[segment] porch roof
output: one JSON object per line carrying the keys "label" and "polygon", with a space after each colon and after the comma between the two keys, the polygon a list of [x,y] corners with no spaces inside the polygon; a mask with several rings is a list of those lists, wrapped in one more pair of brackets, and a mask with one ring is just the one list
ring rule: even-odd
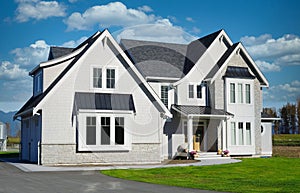
{"label": "porch roof", "polygon": [[178,112],[185,116],[199,117],[210,118],[225,118],[230,116],[234,116],[234,115],[230,113],[220,109],[214,109],[210,107],[204,106],[198,106],[180,105],[172,105],[172,109],[173,109]]}

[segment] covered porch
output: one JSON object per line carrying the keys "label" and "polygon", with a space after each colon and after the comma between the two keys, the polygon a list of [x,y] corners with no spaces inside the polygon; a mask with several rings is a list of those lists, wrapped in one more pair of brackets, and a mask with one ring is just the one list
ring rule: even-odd
{"label": "covered porch", "polygon": [[177,105],[173,105],[172,110],[176,111],[180,116],[180,121],[182,124],[182,133],[184,136],[184,142],[187,146],[189,152],[193,151],[200,152],[216,152],[220,149],[226,149],[227,145],[227,139],[226,124],[228,119],[233,116],[232,114],[220,109],[213,109],[209,107],[205,106],[197,106]]}

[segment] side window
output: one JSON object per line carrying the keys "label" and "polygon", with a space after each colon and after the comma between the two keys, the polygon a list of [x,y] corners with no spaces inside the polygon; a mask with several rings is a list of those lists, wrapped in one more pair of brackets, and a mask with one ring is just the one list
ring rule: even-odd
{"label": "side window", "polygon": [[115,143],[118,145],[124,145],[124,117],[116,117],[115,120]]}
{"label": "side window", "polygon": [[106,77],[107,75],[106,80],[106,87],[109,88],[115,88],[115,69],[107,69],[106,72]]}
{"label": "side window", "polygon": [[197,84],[197,98],[202,98],[202,87],[200,83],[198,86]]}
{"label": "side window", "polygon": [[235,84],[234,83],[230,83],[230,103],[235,103],[236,102],[235,97]]}
{"label": "side window", "polygon": [[250,84],[246,84],[245,93],[246,91],[246,103],[249,104],[251,103],[251,89]]}
{"label": "side window", "polygon": [[238,125],[239,140],[239,145],[244,145],[244,137],[243,126],[243,122],[239,122]]}
{"label": "side window", "polygon": [[194,98],[194,85],[188,85],[188,98]]}
{"label": "side window", "polygon": [[231,145],[236,145],[236,123],[235,122],[231,122]]}
{"label": "side window", "polygon": [[168,86],[161,86],[161,99],[165,106],[168,108],[168,89],[169,91]]}
{"label": "side window", "polygon": [[243,103],[243,84],[239,83],[238,86],[238,103]]}
{"label": "side window", "polygon": [[102,69],[100,68],[93,68],[93,87],[96,88],[102,88]]}
{"label": "side window", "polygon": [[86,117],[86,145],[96,145],[96,117]]}
{"label": "side window", "polygon": [[110,143],[110,117],[101,117],[101,145],[109,145]]}

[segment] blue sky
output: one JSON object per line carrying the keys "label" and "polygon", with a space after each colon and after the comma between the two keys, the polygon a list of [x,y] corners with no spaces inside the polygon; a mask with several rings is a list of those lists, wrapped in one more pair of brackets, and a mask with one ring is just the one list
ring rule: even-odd
{"label": "blue sky", "polygon": [[243,1],[239,0],[223,1],[198,0],[174,1],[169,0],[159,1],[154,0],[130,1],[113,1],[99,0],[95,1],[75,0],[56,1],[28,0],[15,0],[13,1],[1,1],[0,12],[1,45],[0,50],[0,110],[6,111],[13,111],[19,109],[32,94],[32,80],[27,73],[41,62],[47,60],[49,46],[61,46],[74,47],[98,30],[108,28],[110,32],[114,34],[125,28],[122,32],[126,37],[132,37],[134,33],[141,38],[180,42],[203,36],[221,29],[225,30],[233,42],[241,41],[269,81],[270,89],[264,89],[264,106],[279,108],[287,102],[294,102],[300,95],[300,1],[294,0],[255,0]]}

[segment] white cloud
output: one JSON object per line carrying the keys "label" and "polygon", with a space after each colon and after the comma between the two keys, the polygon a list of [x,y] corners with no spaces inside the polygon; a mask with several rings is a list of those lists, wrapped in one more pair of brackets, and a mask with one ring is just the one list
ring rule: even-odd
{"label": "white cloud", "polygon": [[141,24],[151,23],[155,22],[156,18],[153,14],[148,15],[144,12],[140,10],[128,8],[123,3],[119,2],[113,2],[106,5],[94,6],[88,9],[83,13],[76,12],[71,14],[64,22],[67,24],[67,30],[87,30],[91,28],[97,24],[102,27],[119,26],[123,27]]}
{"label": "white cloud", "polygon": [[77,46],[81,43],[85,41],[88,37],[84,36],[85,37],[81,37],[81,38],[77,40],[73,40],[66,42],[61,45],[63,47],[75,48]]}
{"label": "white cloud", "polygon": [[50,1],[30,0],[18,0],[15,2],[19,3],[17,8],[16,11],[16,20],[19,22],[26,22],[30,20],[31,19],[39,20],[44,19],[46,19],[50,17],[62,17],[66,15],[65,11],[66,7],[62,4],[61,4],[56,1]]}
{"label": "white cloud", "polygon": [[17,48],[11,51],[11,53],[15,55],[14,59],[15,63],[26,66],[35,66],[39,64],[40,62],[45,61],[46,61],[48,57],[49,51],[50,46],[43,40],[39,40],[32,44],[28,47],[22,48]]}
{"label": "white cloud", "polygon": [[163,20],[158,20],[156,23],[152,24],[139,25],[126,28],[123,29],[112,34],[117,40],[118,41],[123,38],[124,39],[134,39],[141,40],[156,41],[174,43],[187,43],[192,41],[196,39],[197,37],[191,35],[185,32],[181,27],[172,25],[172,23],[167,19],[161,19]]}
{"label": "white cloud", "polygon": [[279,71],[281,70],[280,66],[277,65],[272,63],[272,64],[265,61],[258,60],[256,61],[255,62],[262,71],[266,72]]}
{"label": "white cloud", "polygon": [[145,12],[153,12],[153,9],[149,6],[145,5],[141,7],[138,7],[138,10]]}
{"label": "white cloud", "polygon": [[186,21],[190,22],[194,22],[194,19],[190,17],[186,17]]}
{"label": "white cloud", "polygon": [[28,76],[28,71],[24,69],[21,69],[19,65],[10,63],[9,61],[3,61],[1,62],[0,71],[0,80],[19,80],[24,78]]}
{"label": "white cloud", "polygon": [[191,31],[191,32],[195,34],[199,34],[201,31],[199,28],[195,27],[193,27]]}

